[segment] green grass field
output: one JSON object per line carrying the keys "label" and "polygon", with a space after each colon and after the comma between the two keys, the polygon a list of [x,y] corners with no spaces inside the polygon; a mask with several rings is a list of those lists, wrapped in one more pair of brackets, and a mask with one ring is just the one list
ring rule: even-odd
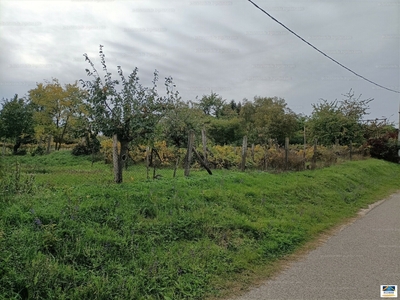
{"label": "green grass field", "polygon": [[212,176],[203,171],[193,171],[189,178],[184,178],[182,169],[176,178],[172,178],[172,170],[162,169],[157,172],[163,176],[158,180],[146,180],[146,169],[142,166],[131,166],[124,173],[124,184],[114,185],[111,166],[98,162],[91,165],[90,158],[72,156],[67,150],[45,156],[5,157],[1,159],[0,230],[0,299],[201,299],[226,296],[228,287],[249,282],[262,271],[264,276],[270,276],[274,269],[270,267],[279,259],[291,253],[321,233],[355,214],[360,209],[400,189],[400,165],[372,159],[349,162],[320,170],[278,174],[216,170]]}

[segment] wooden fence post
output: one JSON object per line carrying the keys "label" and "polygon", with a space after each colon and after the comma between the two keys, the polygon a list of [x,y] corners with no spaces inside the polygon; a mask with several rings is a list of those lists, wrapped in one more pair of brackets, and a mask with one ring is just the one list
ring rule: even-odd
{"label": "wooden fence post", "polygon": [[246,164],[247,148],[247,136],[244,136],[243,138],[242,153],[241,170],[241,171],[245,171]]}
{"label": "wooden fence post", "polygon": [[147,179],[149,179],[149,175],[150,159],[150,148],[148,145],[146,148],[146,165]]}
{"label": "wooden fence post", "polygon": [[202,138],[203,150],[203,154],[204,158],[203,161],[206,166],[208,165],[207,154],[207,142],[205,128],[203,128],[202,131]]}
{"label": "wooden fence post", "polygon": [[266,171],[267,171],[268,163],[268,149],[269,149],[268,145],[266,145],[262,148],[264,148],[264,163],[263,170]]}
{"label": "wooden fence post", "polygon": [[198,160],[202,166],[206,169],[209,174],[212,175],[212,172],[208,167],[203,160],[200,155],[195,148],[194,146],[192,149],[193,151],[196,155],[198,159]]}
{"label": "wooden fence post", "polygon": [[189,131],[188,140],[188,146],[186,158],[185,165],[184,176],[189,176],[190,172],[190,166],[192,159],[192,150],[194,142],[194,131],[192,130]]}
{"label": "wooden fence post", "polygon": [[311,169],[315,169],[316,168],[317,156],[317,138],[315,138],[314,143],[314,147],[312,160]]}
{"label": "wooden fence post", "polygon": [[173,174],[173,178],[177,177],[176,176],[176,172],[179,164],[180,158],[179,154],[178,154],[174,168]]}
{"label": "wooden fence post", "polygon": [[2,156],[5,156],[5,139],[3,139],[2,150]]}
{"label": "wooden fence post", "polygon": [[46,153],[49,154],[50,152],[51,145],[52,135],[49,135],[48,138],[47,144],[47,148]]}
{"label": "wooden fence post", "polygon": [[287,136],[285,139],[285,170],[288,170],[288,164],[289,160],[288,162],[289,146],[289,139]]}
{"label": "wooden fence post", "polygon": [[350,140],[349,150],[350,154],[350,162],[352,159],[352,151],[353,149],[352,144],[352,140]]}

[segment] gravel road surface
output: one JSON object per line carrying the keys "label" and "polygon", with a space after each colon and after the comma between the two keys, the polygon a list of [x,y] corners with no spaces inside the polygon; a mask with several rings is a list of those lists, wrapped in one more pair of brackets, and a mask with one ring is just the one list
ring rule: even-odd
{"label": "gravel road surface", "polygon": [[239,297],[232,299],[239,300],[267,300],[277,299],[281,300],[304,299],[332,300],[337,299],[346,300],[387,299],[381,297],[380,291],[381,285],[396,285],[400,289],[400,192],[384,200],[377,203],[368,210],[361,212],[362,216],[352,223],[346,226],[329,239],[321,246],[306,255],[298,261],[293,263],[284,271],[262,285]]}

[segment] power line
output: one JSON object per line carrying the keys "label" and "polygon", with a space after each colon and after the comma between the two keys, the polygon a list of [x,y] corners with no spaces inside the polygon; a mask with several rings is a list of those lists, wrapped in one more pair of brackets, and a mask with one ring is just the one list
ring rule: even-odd
{"label": "power line", "polygon": [[349,68],[345,66],[322,51],[313,45],[297,34],[289,28],[272,16],[267,12],[251,0],[247,0],[251,3],[257,8],[283,27],[290,32],[307,44],[326,57],[345,69],[357,76],[377,86],[382,88],[396,93],[400,93],[400,91],[394,90],[383,86],[374,82],[355,72]]}

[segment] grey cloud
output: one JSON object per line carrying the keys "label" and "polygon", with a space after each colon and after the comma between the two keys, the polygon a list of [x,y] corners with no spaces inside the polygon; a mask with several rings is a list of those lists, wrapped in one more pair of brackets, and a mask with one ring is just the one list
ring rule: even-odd
{"label": "grey cloud", "polygon": [[[240,101],[244,98],[252,99],[255,95],[284,97],[295,112],[310,114],[312,110],[311,104],[322,98],[334,100],[353,88],[356,93],[375,100],[371,105],[371,117],[391,116],[398,107],[399,95],[371,85],[343,69],[298,39],[246,1],[118,1],[55,1],[39,7],[35,1],[2,1],[0,13],[0,97],[10,98],[16,93],[23,95],[37,83],[55,76],[63,83],[70,83],[81,78],[86,79],[85,68],[90,67],[81,55],[86,52],[95,63],[99,65],[98,52],[99,44],[103,44],[108,65],[116,77],[116,65],[121,65],[127,75],[135,67],[139,67],[139,75],[144,84],[151,84],[153,69],[159,69],[160,81],[165,77],[172,76],[183,99],[192,100],[212,90],[220,94],[224,99]],[[390,1],[336,1],[332,0],[298,1],[261,1],[255,1],[279,20],[314,45],[353,70],[378,83],[393,88],[399,88],[399,45],[397,3]]]}

